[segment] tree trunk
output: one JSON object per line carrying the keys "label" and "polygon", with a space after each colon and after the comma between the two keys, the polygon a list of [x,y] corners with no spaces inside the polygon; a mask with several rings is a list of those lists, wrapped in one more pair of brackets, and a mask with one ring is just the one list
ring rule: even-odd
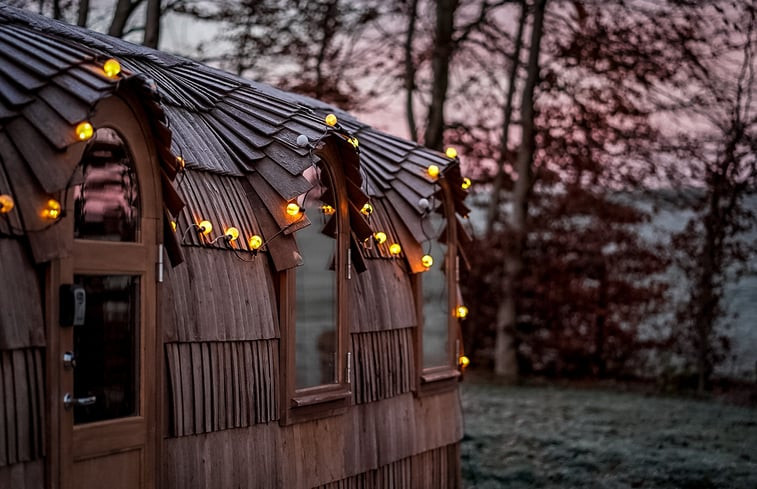
{"label": "tree trunk", "polygon": [[143,43],[145,46],[157,49],[159,44],[160,32],[161,6],[161,0],[148,0],[147,3],[144,38]]}
{"label": "tree trunk", "polygon": [[515,43],[513,51],[512,62],[509,74],[509,84],[506,97],[506,101],[503,110],[503,119],[502,132],[500,142],[500,156],[497,162],[497,171],[493,182],[490,199],[487,211],[485,235],[491,237],[493,227],[499,211],[500,195],[504,182],[504,166],[508,158],[508,146],[509,130],[511,122],[512,110],[512,104],[516,87],[517,74],[520,63],[520,54],[522,43],[523,32],[528,16],[528,10],[524,1],[520,1],[521,12],[520,19],[515,39]]}
{"label": "tree trunk", "polygon": [[80,0],[79,5],[78,16],[77,21],[77,25],[82,27],[86,27],[87,25],[89,10],[89,4],[90,4],[89,0]]}
{"label": "tree trunk", "polygon": [[525,247],[527,235],[527,223],[528,203],[533,183],[532,167],[535,150],[535,131],[534,92],[539,80],[539,59],[544,17],[547,0],[537,0],[534,12],[526,80],[522,94],[521,113],[522,139],[517,156],[515,169],[517,174],[513,195],[513,209],[509,225],[512,232],[512,239],[505,259],[504,296],[497,313],[495,356],[495,374],[505,380],[516,381],[519,375],[517,363],[515,326],[517,319],[516,294],[516,283],[523,269]]}
{"label": "tree trunk", "polygon": [[60,0],[53,0],[53,18],[57,20],[62,20],[62,11],[60,3]]}
{"label": "tree trunk", "polygon": [[432,91],[424,139],[424,145],[430,148],[441,151],[444,143],[443,138],[445,126],[444,107],[447,96],[449,77],[449,67],[453,51],[453,43],[454,17],[458,4],[458,0],[436,0],[436,21],[435,42],[432,60]]}
{"label": "tree trunk", "polygon": [[410,138],[417,143],[418,137],[413,104],[415,85],[415,63],[413,57],[413,43],[417,16],[418,0],[410,0],[410,9],[408,13],[408,24],[404,47],[405,81],[406,96],[405,103],[405,110]]}
{"label": "tree trunk", "polygon": [[133,4],[131,0],[118,0],[108,32],[109,35],[116,37],[122,37],[128,20],[134,9],[143,0],[136,0]]}

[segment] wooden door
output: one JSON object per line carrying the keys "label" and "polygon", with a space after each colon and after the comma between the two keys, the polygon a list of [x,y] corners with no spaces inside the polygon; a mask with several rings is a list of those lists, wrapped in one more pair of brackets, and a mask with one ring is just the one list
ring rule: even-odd
{"label": "wooden door", "polygon": [[50,461],[60,470],[51,469],[52,486],[58,476],[61,488],[121,489],[155,488],[158,447],[157,406],[158,380],[161,376],[157,357],[156,296],[156,268],[160,219],[153,155],[136,114],[121,99],[112,98],[99,104],[92,122],[97,129],[82,160],[82,183],[73,187],[67,197],[72,204],[74,244],[72,256],[55,263],[51,271],[51,294],[60,302],[75,303],[84,291],[83,314],[78,318],[60,313],[57,318],[56,338],[51,343],[53,360],[58,362],[57,410],[51,419],[58,424],[57,451]]}

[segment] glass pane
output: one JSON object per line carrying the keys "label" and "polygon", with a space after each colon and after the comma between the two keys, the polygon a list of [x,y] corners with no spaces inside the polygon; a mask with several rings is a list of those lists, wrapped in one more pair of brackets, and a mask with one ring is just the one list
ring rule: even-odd
{"label": "glass pane", "polygon": [[74,420],[77,424],[136,415],[138,411],[138,386],[139,290],[139,280],[137,276],[119,275],[99,276],[77,275],[74,282],[84,287],[86,294],[86,312],[84,325],[74,327],[74,351],[76,362],[74,373],[74,397],[81,398],[95,396],[97,401],[88,406],[75,406],[74,411]]}
{"label": "glass pane", "polygon": [[421,279],[424,304],[423,343],[423,367],[449,365],[448,344],[448,322],[451,309],[449,303],[447,280],[445,271],[447,246],[439,242],[438,238],[444,227],[444,219],[439,215],[434,213],[425,220],[424,227],[432,238],[425,244],[431,248],[426,250],[433,258],[433,266],[423,273]]}
{"label": "glass pane", "polygon": [[96,131],[84,154],[82,161],[83,183],[74,187],[75,225],[75,238],[98,240],[130,242],[136,242],[139,218],[139,196],[133,162],[126,145],[115,130],[108,128],[101,128]]}
{"label": "glass pane", "polygon": [[[334,259],[336,251],[336,241],[333,235],[333,221],[337,215],[328,192],[316,183],[315,187],[300,199],[301,206],[308,210],[308,216],[313,221],[311,225],[297,232],[296,238],[304,264],[296,269],[296,388],[303,388],[336,382],[335,358],[336,354],[336,279]],[[314,181],[318,180],[311,168],[304,176]],[[322,211],[325,204],[331,206],[327,212]],[[323,172],[321,179],[327,179],[327,174]]]}

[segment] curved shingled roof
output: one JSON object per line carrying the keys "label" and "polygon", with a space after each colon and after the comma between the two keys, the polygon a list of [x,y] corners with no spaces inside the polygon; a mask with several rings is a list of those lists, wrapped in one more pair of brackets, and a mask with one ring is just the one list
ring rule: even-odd
{"label": "curved shingled roof", "polygon": [[[340,156],[348,179],[351,227],[360,240],[368,236],[372,229],[383,229],[398,239],[407,254],[425,239],[420,223],[425,209],[418,203],[423,197],[438,202],[439,186],[424,171],[431,163],[439,167],[452,186],[457,214],[466,215],[458,160],[374,129],[322,102],[276,89],[182,58],[6,6],[0,6],[0,117],[0,156],[7,168],[9,158],[2,151],[4,141],[35,146],[38,139],[47,141],[48,155],[27,155],[27,167],[33,170],[53,158],[68,161],[54,176],[35,174],[46,193],[63,188],[83,149],[83,143],[55,139],[55,135],[68,132],[50,128],[50,119],[61,126],[74,124],[83,118],[97,101],[113,92],[118,84],[104,77],[98,63],[109,57],[117,58],[128,73],[121,84],[135,78],[143,88],[153,86],[144,79],[149,78],[160,98],[156,114],[162,109],[172,133],[171,150],[185,161],[188,178],[178,177],[177,188],[191,209],[179,222],[189,226],[203,193],[229,185],[210,181],[225,176],[242,178],[238,189],[222,191],[246,197],[269,215],[257,220],[265,238],[282,231],[281,241],[302,225],[294,225],[280,211],[290,199],[307,191],[312,185],[301,175],[327,143]],[[367,222],[359,210],[370,197],[376,211]],[[340,117],[337,129],[326,126],[322,118],[331,111]],[[360,250],[367,256],[388,256],[388,250],[378,246],[371,251]],[[164,157],[167,177],[174,178],[177,166]],[[359,152],[346,141],[348,135],[359,138]],[[276,268],[286,268],[295,264],[282,256]],[[296,142],[299,135],[306,135],[311,144],[303,147]],[[60,106],[61,120],[46,115]],[[179,206],[174,202],[169,206],[175,214]],[[0,193],[4,182],[0,173]],[[68,147],[77,149],[67,154]]]}

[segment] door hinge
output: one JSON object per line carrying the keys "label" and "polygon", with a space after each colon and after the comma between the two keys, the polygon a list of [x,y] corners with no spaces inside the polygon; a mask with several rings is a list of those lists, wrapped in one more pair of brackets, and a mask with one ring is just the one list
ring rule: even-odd
{"label": "door hinge", "polygon": [[157,274],[157,283],[163,283],[164,279],[164,272],[163,268],[164,262],[164,248],[163,244],[158,244],[158,252],[157,271],[156,276]]}
{"label": "door hinge", "polygon": [[346,380],[347,384],[351,384],[351,352],[347,352],[346,357]]}

